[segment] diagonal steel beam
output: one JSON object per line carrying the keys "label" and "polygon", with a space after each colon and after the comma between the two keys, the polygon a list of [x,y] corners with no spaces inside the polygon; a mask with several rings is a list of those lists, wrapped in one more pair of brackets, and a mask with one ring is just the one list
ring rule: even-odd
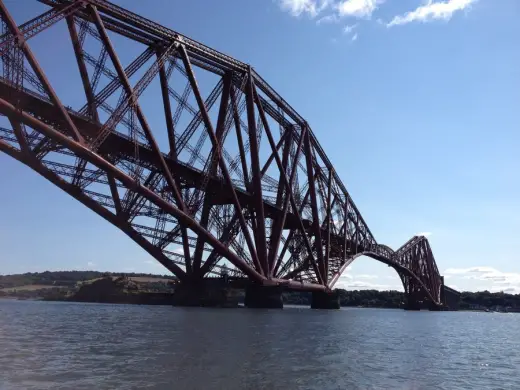
{"label": "diagonal steel beam", "polygon": [[83,57],[81,44],[76,29],[73,16],[68,16],[66,19],[74,50],[83,86],[87,101],[88,110],[92,118],[97,122],[99,122],[99,118],[95,103],[95,98],[93,90],[90,83],[87,69]]}
{"label": "diagonal steel beam", "polygon": [[[261,274],[266,275],[259,260],[259,256],[250,236],[248,228],[230,175],[228,171],[227,166],[222,156],[222,150],[217,138],[207,110],[199,90],[191,64],[187,52],[182,44],[180,48],[181,57],[185,67],[192,89],[193,90],[208,133],[210,137],[213,146],[217,152],[219,165],[222,171],[224,178],[233,198],[233,201],[247,245],[257,269]],[[227,83],[221,100],[225,106],[220,109],[224,121],[231,90],[231,81],[230,77],[226,77],[223,82]]]}
{"label": "diagonal steel beam", "polygon": [[[287,177],[284,170],[284,167],[276,149],[276,145],[271,132],[264,112],[253,82],[252,83],[252,93],[257,104],[261,120],[262,120],[267,137],[272,150],[274,153],[274,157],[284,182],[285,188],[290,189],[292,188],[292,184]],[[296,204],[292,190],[289,190],[289,195],[292,207],[299,221],[300,226],[310,257],[312,263],[318,280],[324,284],[326,284],[326,280],[324,279],[323,272],[317,265],[312,252],[312,248],[308,239],[300,214],[295,210],[299,210]],[[314,183],[312,171],[308,170],[310,185]],[[308,140],[308,132],[304,130],[304,134],[300,138],[304,140]],[[320,251],[318,249],[318,259],[319,258]],[[297,171],[294,168],[293,174]]]}
{"label": "diagonal steel beam", "polygon": [[[25,41],[47,29],[64,18],[72,14],[85,5],[90,0],[78,0],[65,7],[54,8],[22,24],[18,28],[20,34],[12,33],[14,34],[5,34],[0,37],[0,56],[3,56],[8,49],[9,51],[9,46],[13,44],[18,37]],[[3,6],[3,1],[0,2]]]}
{"label": "diagonal steel beam", "polygon": [[219,254],[227,258],[238,268],[252,279],[261,283],[266,279],[260,274],[232,252],[225,246],[220,243],[218,239],[209,232],[201,227],[192,217],[147,188],[143,186],[132,178],[118,169],[101,157],[83,145],[67,137],[41,121],[24,112],[20,112],[17,108],[7,101],[0,97],[0,113],[12,117],[28,126],[49,137],[68,148],[79,157],[86,159],[91,163],[111,174],[126,186],[146,197],[151,202],[172,216],[198,234],[202,235],[207,242],[216,249]]}
{"label": "diagonal steel beam", "polygon": [[55,185],[73,197],[121,230],[131,238],[158,261],[181,280],[185,279],[185,272],[175,264],[170,261],[163,253],[140,235],[124,220],[113,214],[85,194],[75,186],[60,178],[59,176],[48,169],[37,159],[33,153],[31,156],[24,155],[9,147],[0,140],[0,150],[26,165],[35,171]]}
{"label": "diagonal steel beam", "polygon": [[239,112],[236,95],[236,91],[235,87],[232,87],[232,92],[231,96],[232,108],[233,120],[235,127],[240,159],[241,162],[245,189],[249,191],[249,186],[248,167],[245,152],[244,144],[242,136],[241,123],[239,115]]}
{"label": "diagonal steel beam", "polygon": [[253,203],[256,224],[255,237],[256,246],[260,262],[264,271],[264,275],[270,275],[267,253],[266,230],[264,208],[264,203],[262,195],[261,172],[259,157],[259,147],[257,137],[257,133],[255,116],[254,93],[253,78],[252,80],[251,69],[249,69],[246,90],[247,112],[250,150],[250,158],[252,171],[251,188],[253,195]]}
{"label": "diagonal steel beam", "polygon": [[[166,163],[157,143],[137,101],[133,101],[133,105],[141,125],[155,154],[167,182],[179,207],[185,213],[189,213],[184,202],[181,194]],[[130,97],[134,94],[128,78],[122,66],[104,27],[103,23],[95,6],[89,6],[92,15],[99,34],[107,50],[125,90]]]}
{"label": "diagonal steel beam", "polygon": [[331,199],[332,189],[332,174],[333,170],[329,169],[329,173],[327,191],[327,207],[326,226],[327,224],[326,248],[324,268],[324,272],[328,280],[329,266],[330,251],[331,231],[330,233],[331,227],[331,220],[332,216],[331,215],[332,203]]}
{"label": "diagonal steel beam", "polygon": [[170,149],[169,154],[172,158],[177,159],[177,155],[175,139],[175,126],[173,120],[170,98],[168,92],[168,79],[167,72],[162,64],[159,71],[161,90],[162,97],[166,123],[167,132],[169,144]]}
{"label": "diagonal steel beam", "polygon": [[20,47],[43,87],[44,87],[51,100],[63,117],[72,135],[78,142],[82,143],[84,142],[83,138],[74,124],[64,106],[59,99],[44,73],[27,43],[23,34],[18,27],[2,1],[0,1],[0,14],[6,24],[11,32],[17,40],[16,44]]}
{"label": "diagonal steel beam", "polygon": [[[309,136],[309,132],[306,132],[304,136],[305,150],[305,154],[307,166],[307,171],[310,194],[312,215],[313,217],[312,223],[315,239],[315,246],[317,253],[319,268],[319,270],[323,278],[326,278],[325,272],[323,250],[323,246],[320,226],[315,183],[313,179],[314,175],[314,169],[312,155],[311,141]],[[327,284],[327,280],[323,279],[324,284]]]}

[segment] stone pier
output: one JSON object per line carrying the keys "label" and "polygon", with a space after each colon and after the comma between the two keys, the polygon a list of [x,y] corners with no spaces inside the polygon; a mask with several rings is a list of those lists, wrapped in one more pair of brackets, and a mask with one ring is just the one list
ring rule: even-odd
{"label": "stone pier", "polygon": [[415,311],[421,310],[421,302],[417,298],[418,294],[414,293],[416,294],[407,294],[405,303],[404,310],[408,310]]}
{"label": "stone pier", "polygon": [[172,302],[174,306],[199,307],[238,307],[238,297],[235,291],[221,279],[206,279],[194,282],[189,282],[178,284],[175,288],[173,295]]}
{"label": "stone pier", "polygon": [[282,288],[278,286],[265,286],[252,283],[246,287],[245,292],[245,306],[249,308],[283,308]]}
{"label": "stone pier", "polygon": [[339,293],[335,292],[313,292],[312,294],[311,309],[340,309],[340,304]]}

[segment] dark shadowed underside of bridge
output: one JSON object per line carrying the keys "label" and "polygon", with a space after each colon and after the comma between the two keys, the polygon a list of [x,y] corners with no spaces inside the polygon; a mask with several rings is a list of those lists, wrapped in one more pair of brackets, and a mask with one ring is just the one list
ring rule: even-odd
{"label": "dark shadowed underside of bridge", "polygon": [[[0,42],[2,72],[0,82],[0,151],[25,164],[128,235],[186,285],[195,285],[206,276],[226,274],[235,277],[246,277],[255,285],[329,293],[346,267],[357,257],[365,254],[394,268],[401,277],[406,294],[413,300],[427,300],[441,306],[443,283],[427,239],[416,236],[395,251],[376,241],[306,121],[248,65],[104,0],[39,0],[48,6],[48,11],[18,26],[1,0],[2,33]],[[64,52],[54,58],[35,58],[37,45],[54,45]],[[66,71],[62,81],[50,83],[46,69]],[[51,42],[44,37],[54,29]]]}

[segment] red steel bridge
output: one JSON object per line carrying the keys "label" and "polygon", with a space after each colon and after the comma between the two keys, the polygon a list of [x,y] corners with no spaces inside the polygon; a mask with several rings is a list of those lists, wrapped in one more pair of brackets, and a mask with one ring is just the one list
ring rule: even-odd
{"label": "red steel bridge", "polygon": [[[248,279],[251,306],[269,305],[269,296],[283,288],[313,292],[313,306],[326,308],[333,288],[347,265],[363,254],[393,267],[401,278],[410,306],[423,300],[433,307],[443,307],[445,288],[427,239],[416,235],[396,251],[377,242],[307,122],[251,66],[105,0],[38,0],[47,6],[47,11],[18,26],[4,3],[0,0],[1,31],[0,126],[0,151],[23,163],[128,235],[147,252],[177,277],[182,286],[191,286],[192,296],[212,274]],[[60,49],[60,55],[37,57],[33,49],[48,45]],[[47,72],[68,72],[52,86]]]}

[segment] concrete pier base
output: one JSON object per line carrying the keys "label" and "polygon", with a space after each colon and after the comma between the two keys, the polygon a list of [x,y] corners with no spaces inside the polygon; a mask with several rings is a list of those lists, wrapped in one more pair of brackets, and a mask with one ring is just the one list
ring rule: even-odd
{"label": "concrete pier base", "polygon": [[340,303],[339,294],[336,292],[326,293],[328,292],[312,292],[311,309],[340,309]]}
{"label": "concrete pier base", "polygon": [[404,310],[414,311],[418,311],[421,310],[421,302],[420,302],[412,296],[408,296],[406,301],[405,303]]}
{"label": "concrete pier base", "polygon": [[189,283],[183,283],[176,286],[172,299],[172,304],[175,306],[194,307],[238,307],[238,297],[233,290],[219,279],[213,280],[206,280]]}
{"label": "concrete pier base", "polygon": [[282,288],[278,286],[265,286],[254,284],[249,284],[245,290],[245,299],[244,303],[246,307],[251,308],[283,308]]}

